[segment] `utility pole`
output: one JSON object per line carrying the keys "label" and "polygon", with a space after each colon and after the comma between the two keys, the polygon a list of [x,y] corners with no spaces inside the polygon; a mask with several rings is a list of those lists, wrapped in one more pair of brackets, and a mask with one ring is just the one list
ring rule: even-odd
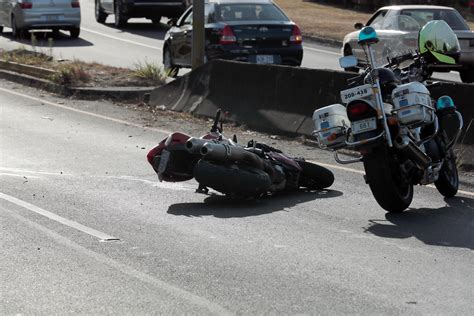
{"label": "utility pole", "polygon": [[200,66],[204,63],[204,56],[205,34],[204,23],[205,17],[204,10],[205,4],[205,0],[193,0],[193,30],[192,35],[193,39],[192,52],[192,68],[193,70]]}

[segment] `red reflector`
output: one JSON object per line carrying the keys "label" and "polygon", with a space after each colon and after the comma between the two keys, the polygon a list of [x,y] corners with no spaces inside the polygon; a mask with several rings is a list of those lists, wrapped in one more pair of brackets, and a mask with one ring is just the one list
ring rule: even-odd
{"label": "red reflector", "polygon": [[296,25],[294,25],[292,29],[292,33],[290,37],[290,42],[294,44],[301,44],[302,42],[302,34],[298,26]]}
{"label": "red reflector", "polygon": [[349,115],[353,116],[357,116],[362,115],[368,112],[372,108],[368,104],[364,102],[359,102],[361,103],[353,103],[348,106],[347,111]]}
{"label": "red reflector", "polygon": [[226,25],[223,29],[221,33],[221,37],[219,43],[224,45],[229,44],[233,44],[237,42],[237,39],[232,29],[229,25]]}
{"label": "red reflector", "polygon": [[32,7],[32,3],[30,2],[24,2],[20,3],[20,8],[25,9],[31,9]]}
{"label": "red reflector", "polygon": [[79,0],[72,0],[71,2],[71,6],[74,8],[78,8],[80,7],[80,3]]}

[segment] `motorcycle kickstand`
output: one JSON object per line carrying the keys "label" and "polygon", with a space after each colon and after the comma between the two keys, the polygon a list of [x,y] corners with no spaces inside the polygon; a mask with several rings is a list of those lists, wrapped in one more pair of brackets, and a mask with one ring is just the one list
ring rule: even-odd
{"label": "motorcycle kickstand", "polygon": [[195,192],[198,193],[199,193],[203,194],[208,195],[209,190],[206,186],[199,184],[199,185]]}

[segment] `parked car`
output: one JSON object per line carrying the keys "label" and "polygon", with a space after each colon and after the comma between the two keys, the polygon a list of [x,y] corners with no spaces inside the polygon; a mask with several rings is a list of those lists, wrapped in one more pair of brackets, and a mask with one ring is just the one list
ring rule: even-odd
{"label": "parked car", "polygon": [[[302,36],[300,30],[296,24],[290,20],[280,8],[270,0],[211,0],[205,3],[205,56],[206,60],[223,59],[257,63],[279,64],[295,66],[300,66],[303,58]],[[192,24],[193,16],[191,6],[177,21],[171,21],[171,27],[165,36],[163,51],[163,61],[165,70],[169,73],[175,75],[181,67],[192,67]]]}
{"label": "parked car", "polygon": [[155,24],[159,24],[162,17],[175,18],[180,16],[192,2],[192,0],[95,0],[95,18],[97,22],[104,24],[109,14],[115,14],[114,24],[117,28],[122,27],[126,25],[129,18],[141,18],[143,17],[151,20]]}
{"label": "parked car", "polygon": [[[366,25],[375,28],[380,39],[377,47],[374,51],[379,53],[377,57],[378,62],[382,63],[386,62],[387,57],[394,57],[408,51],[413,51],[417,48],[418,36],[418,31],[428,22],[432,20],[442,20],[446,21],[456,34],[461,46],[461,55],[457,64],[450,66],[444,65],[434,66],[433,70],[438,71],[449,71],[454,70],[459,71],[462,81],[470,83],[474,81],[474,34],[458,11],[452,8],[448,7],[425,5],[403,5],[399,6],[389,6],[380,8],[369,20]],[[362,64],[365,59],[364,51],[357,43],[359,31],[356,31],[346,35],[343,41],[343,45],[342,49],[343,55],[355,55]],[[355,23],[355,29],[360,30],[364,25],[362,23]]]}
{"label": "parked car", "polygon": [[65,30],[69,31],[72,38],[77,38],[80,33],[81,16],[79,0],[0,0],[0,34],[3,30],[4,26],[11,28],[13,37],[16,38],[22,37],[28,31],[34,29],[50,29],[54,31]]}

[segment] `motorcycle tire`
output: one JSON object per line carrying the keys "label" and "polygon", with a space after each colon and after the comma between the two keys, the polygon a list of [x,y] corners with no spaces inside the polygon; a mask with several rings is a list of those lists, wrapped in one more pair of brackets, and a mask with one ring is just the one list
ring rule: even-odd
{"label": "motorcycle tire", "polygon": [[271,183],[271,179],[267,173],[259,169],[249,167],[244,169],[234,166],[224,165],[201,159],[194,167],[194,176],[197,182],[202,185],[213,189],[224,194],[235,197],[257,197],[265,193],[269,190]]}
{"label": "motorcycle tire", "polygon": [[305,188],[312,190],[318,190],[327,188],[331,186],[334,182],[334,174],[328,169],[323,167],[316,164],[301,160],[297,160],[298,164],[301,166],[302,170],[300,174],[299,182],[299,186]]}
{"label": "motorcycle tire", "polygon": [[444,197],[449,198],[455,196],[458,190],[459,185],[458,170],[457,172],[456,160],[454,154],[451,149],[439,173],[438,180],[434,183],[437,189]]}
{"label": "motorcycle tire", "polygon": [[368,183],[373,195],[380,206],[388,212],[399,213],[404,211],[411,204],[413,197],[413,184],[402,179],[400,179],[400,172],[397,163],[392,160],[387,149],[385,148],[377,148],[371,153],[365,156],[363,161]]}

